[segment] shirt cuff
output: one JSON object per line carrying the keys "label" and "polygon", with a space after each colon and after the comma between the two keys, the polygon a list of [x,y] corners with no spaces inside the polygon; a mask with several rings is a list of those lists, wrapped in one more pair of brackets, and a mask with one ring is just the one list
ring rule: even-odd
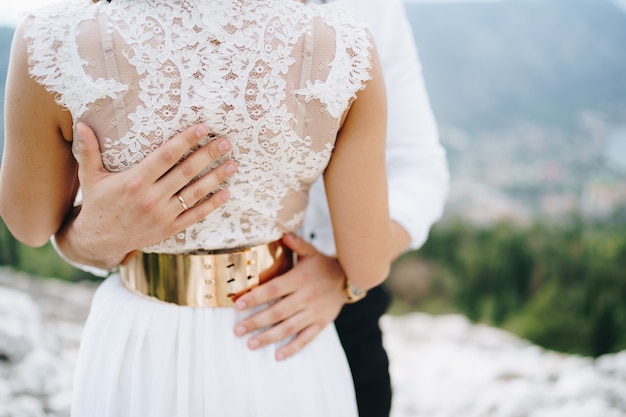
{"label": "shirt cuff", "polygon": [[89,273],[95,276],[100,277],[106,277],[111,274],[112,271],[91,266],[77,263],[70,260],[63,254],[59,247],[57,243],[54,235],[51,235],[50,241],[53,247],[56,251],[59,256],[66,262],[72,266],[78,269]]}
{"label": "shirt cuff", "polygon": [[[390,215],[391,219],[403,227],[409,235],[411,239],[409,250],[419,249],[427,240],[431,227],[442,217],[447,189],[445,185],[425,187],[403,187],[400,184],[395,187],[391,186],[389,190],[390,208]],[[416,201],[414,196],[419,196],[423,198]]]}

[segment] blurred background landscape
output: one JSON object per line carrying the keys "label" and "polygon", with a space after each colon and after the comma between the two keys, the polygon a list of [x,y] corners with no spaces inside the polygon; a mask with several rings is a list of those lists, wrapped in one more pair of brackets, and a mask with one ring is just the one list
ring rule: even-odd
{"label": "blurred background landscape", "polygon": [[[452,179],[450,195],[444,218],[433,230],[424,248],[406,255],[396,262],[388,284],[395,297],[392,314],[420,311],[433,314],[460,313],[474,321],[502,327],[549,349],[592,356],[626,350],[626,137],[626,4],[610,0],[512,0],[508,1],[414,1],[405,3],[419,49],[425,79],[448,158]],[[0,223],[0,264],[39,275],[75,281],[96,279],[65,264],[49,248],[33,249],[17,244]],[[0,28],[0,85],[4,86],[13,27]]]}

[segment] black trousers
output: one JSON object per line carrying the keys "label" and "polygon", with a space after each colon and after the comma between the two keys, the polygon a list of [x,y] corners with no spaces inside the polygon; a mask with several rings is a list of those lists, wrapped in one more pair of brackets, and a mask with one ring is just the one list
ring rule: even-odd
{"label": "black trousers", "polygon": [[389,417],[391,404],[391,387],[388,358],[382,343],[382,333],[379,326],[379,319],[386,311],[390,302],[390,295],[382,285],[370,290],[365,298],[356,303],[345,305],[335,322],[339,337],[346,353],[354,381],[359,413],[359,417]]}

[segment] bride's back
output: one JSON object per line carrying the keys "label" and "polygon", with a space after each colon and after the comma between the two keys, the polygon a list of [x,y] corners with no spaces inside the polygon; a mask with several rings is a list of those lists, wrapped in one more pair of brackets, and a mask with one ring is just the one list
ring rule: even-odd
{"label": "bride's back", "polygon": [[57,101],[70,111],[75,121],[81,120],[93,127],[99,138],[104,165],[111,171],[123,170],[133,166],[175,133],[195,123],[204,122],[217,134],[228,136],[233,144],[232,158],[239,164],[239,171],[228,183],[232,198],[220,209],[182,233],[148,249],[159,252],[183,252],[200,248],[207,249],[253,245],[278,239],[282,233],[296,230],[302,222],[310,185],[324,170],[329,161],[342,116],[355,94],[369,78],[371,44],[363,25],[335,6],[305,6],[294,0],[114,0],[110,3],[69,2],[43,9],[27,22],[26,34],[29,39],[30,71],[41,84],[58,95]]}

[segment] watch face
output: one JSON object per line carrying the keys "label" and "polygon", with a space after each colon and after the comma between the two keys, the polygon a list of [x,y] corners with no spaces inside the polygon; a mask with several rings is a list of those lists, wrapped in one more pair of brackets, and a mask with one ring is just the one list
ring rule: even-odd
{"label": "watch face", "polygon": [[348,281],[345,289],[347,294],[348,299],[348,303],[353,303],[360,300],[365,297],[367,292]]}
{"label": "watch face", "polygon": [[365,291],[351,283],[349,285],[350,292],[356,297],[359,297],[365,294]]}

